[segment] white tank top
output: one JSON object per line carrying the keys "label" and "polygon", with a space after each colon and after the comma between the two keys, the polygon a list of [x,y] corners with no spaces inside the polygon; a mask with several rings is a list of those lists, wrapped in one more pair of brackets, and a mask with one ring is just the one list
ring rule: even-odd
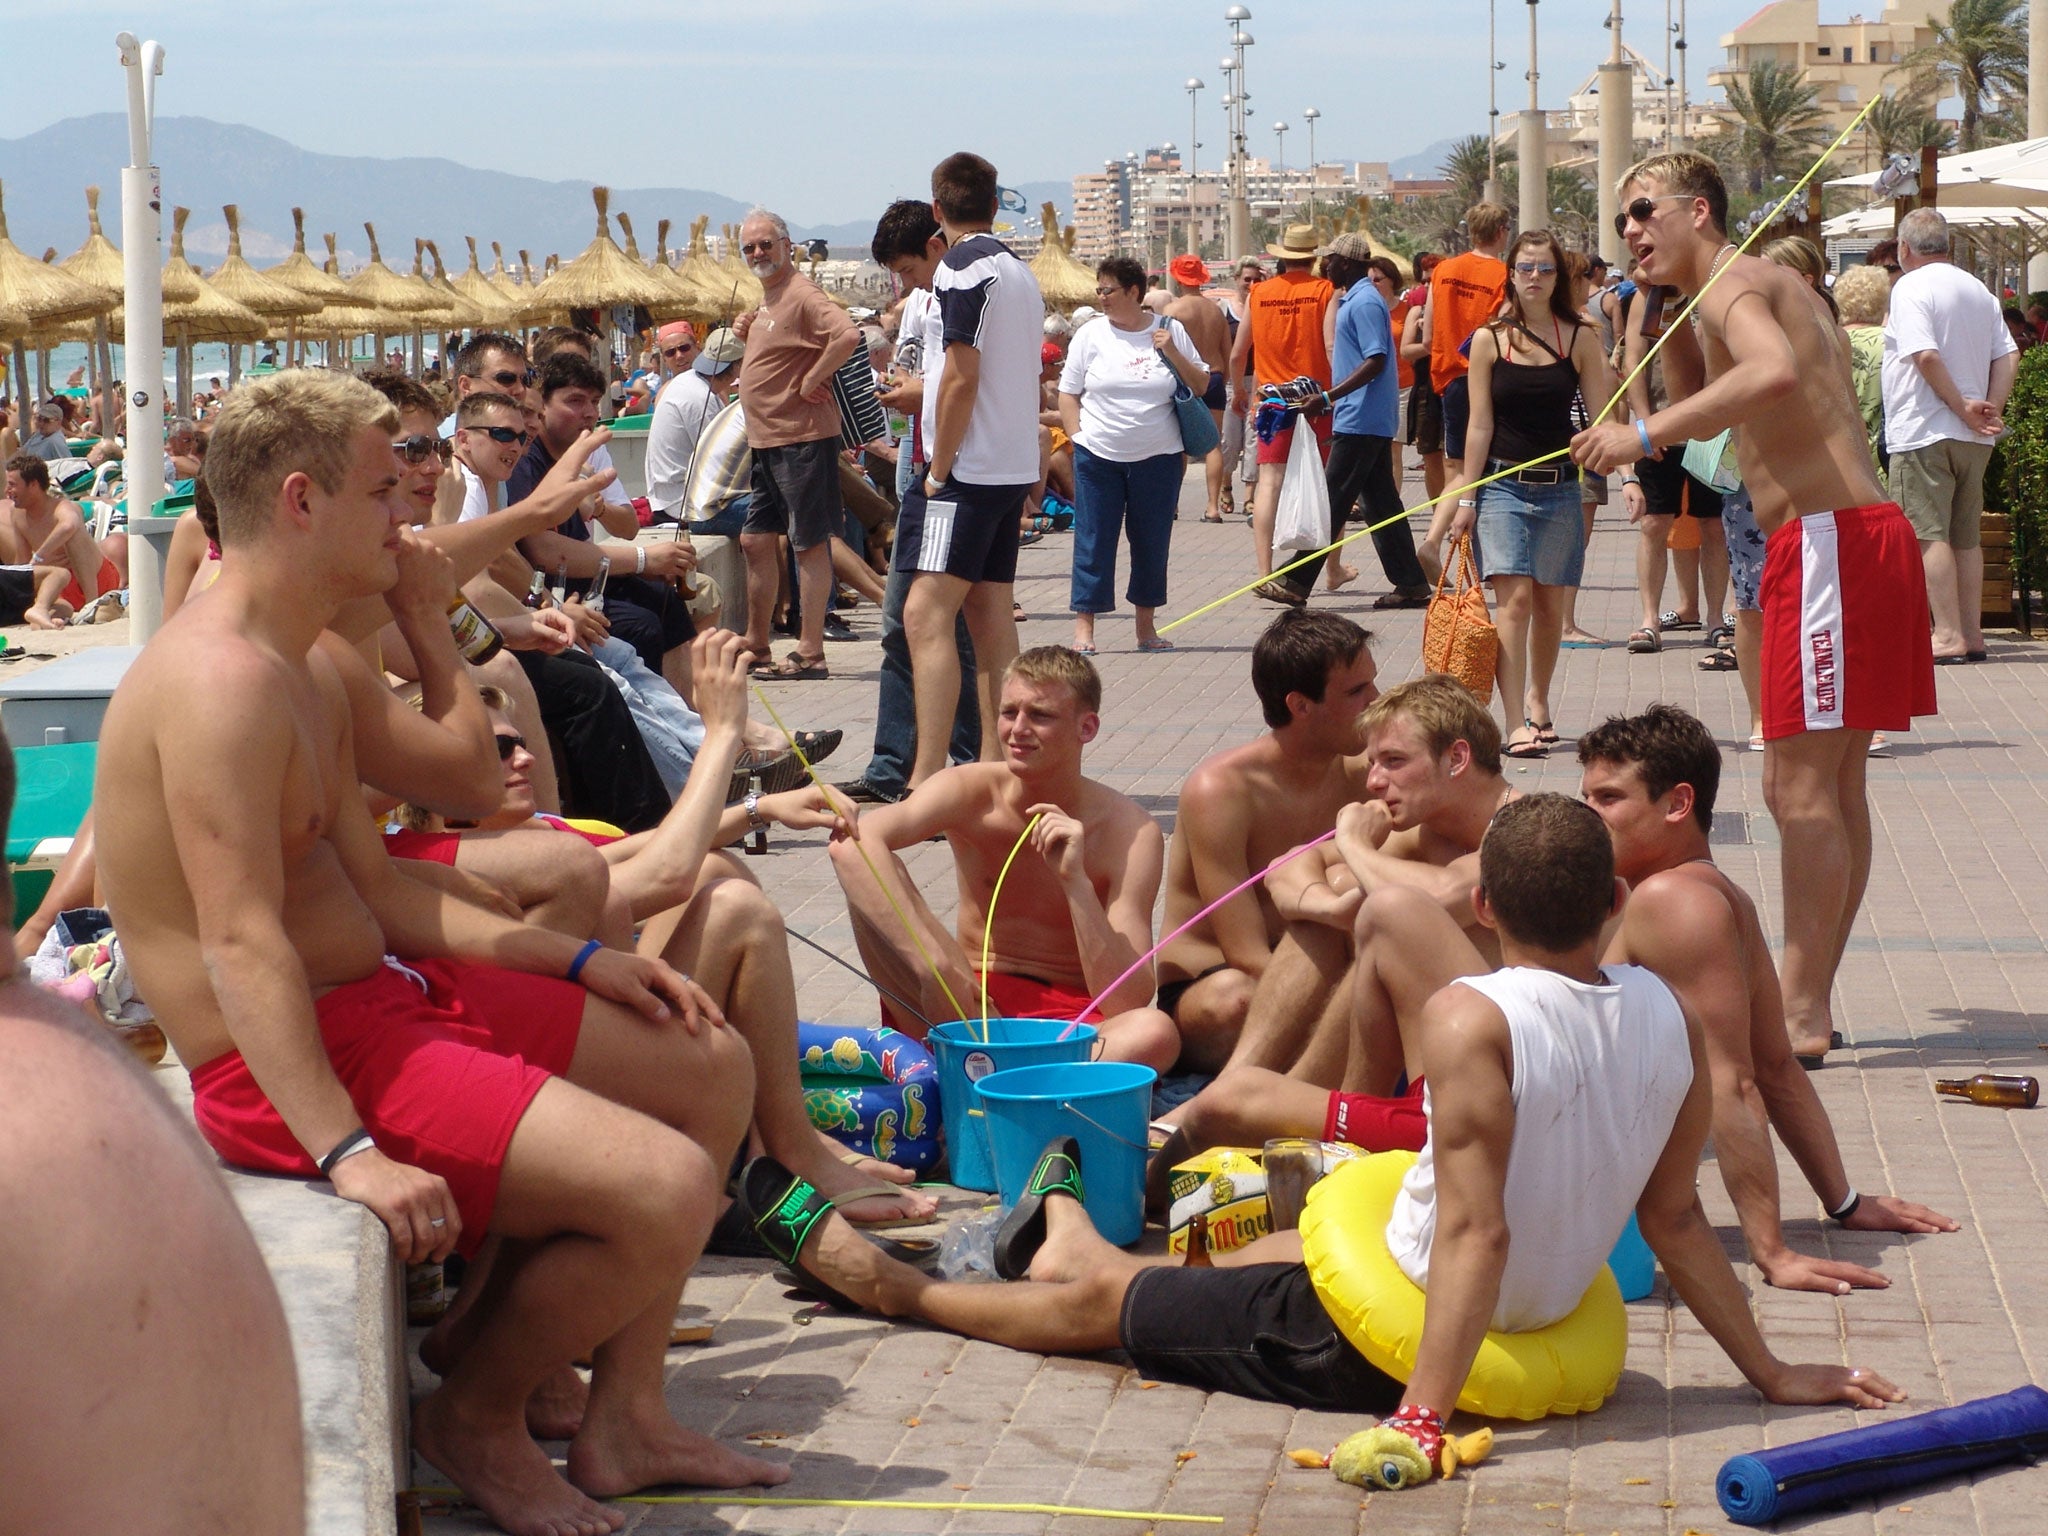
{"label": "white tank top", "polygon": [[[1460,981],[1499,1006],[1510,1029],[1515,1117],[1504,1191],[1510,1246],[1490,1329],[1515,1332],[1541,1328],[1571,1313],[1609,1255],[1664,1148],[1694,1074],[1682,1009],[1666,983],[1641,966],[1611,965],[1602,969],[1607,985],[1590,985],[1541,968],[1515,967]],[[1385,1236],[1392,1255],[1413,1283],[1427,1290],[1436,1213],[1432,1144],[1427,1141],[1396,1198]]]}

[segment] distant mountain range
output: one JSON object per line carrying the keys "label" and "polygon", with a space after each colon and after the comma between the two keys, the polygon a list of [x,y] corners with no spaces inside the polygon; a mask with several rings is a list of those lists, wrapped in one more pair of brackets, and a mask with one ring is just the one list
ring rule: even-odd
{"label": "distant mountain range", "polygon": [[1433,143],[1422,150],[1389,162],[1391,175],[1399,179],[1433,179],[1441,176],[1441,166],[1458,141],[1454,139],[1443,139]]}
{"label": "distant mountain range", "polygon": [[[466,265],[465,236],[476,235],[486,269],[492,239],[511,253],[525,247],[537,263],[550,252],[572,257],[588,244],[596,230],[590,183],[546,180],[466,166],[444,157],[385,159],[315,153],[254,128],[195,117],[165,117],[156,122],[155,153],[162,173],[166,240],[173,205],[193,209],[185,244],[199,266],[210,266],[227,248],[221,205],[234,202],[240,210],[244,253],[260,266],[285,255],[291,248],[293,205],[306,208],[309,251],[322,256],[321,233],[335,230],[345,266],[368,259],[364,220],[375,223],[386,264],[409,270],[415,237],[433,238],[453,271]],[[127,123],[121,114],[106,113],[67,119],[25,137],[0,140],[0,174],[12,239],[33,256],[52,245],[68,256],[86,234],[84,187],[102,187],[101,217],[110,237],[120,242],[120,169],[128,159]],[[652,254],[659,219],[674,219],[671,242],[684,241],[690,220],[708,213],[714,227],[740,219],[749,203],[701,188],[614,188],[610,208],[630,214],[643,253]],[[800,223],[798,209],[781,209],[798,238],[825,238],[843,255],[865,253],[873,233],[873,220],[836,224]],[[1070,182],[1030,182],[1018,186],[1032,212],[1047,198],[1070,220],[1073,196]]]}

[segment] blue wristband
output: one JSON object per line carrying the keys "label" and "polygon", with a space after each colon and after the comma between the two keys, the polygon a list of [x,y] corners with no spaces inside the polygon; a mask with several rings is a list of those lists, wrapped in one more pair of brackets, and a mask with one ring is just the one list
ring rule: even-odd
{"label": "blue wristband", "polygon": [[594,938],[584,944],[568,968],[565,979],[572,983],[577,981],[582,970],[591,956],[603,947],[602,943]]}
{"label": "blue wristband", "polygon": [[1634,424],[1643,448],[1643,457],[1651,457],[1655,451],[1646,422],[1639,417]]}

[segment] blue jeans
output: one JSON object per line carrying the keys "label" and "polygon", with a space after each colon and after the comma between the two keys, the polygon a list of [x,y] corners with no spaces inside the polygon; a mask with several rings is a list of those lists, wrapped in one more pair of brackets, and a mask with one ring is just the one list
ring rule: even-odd
{"label": "blue jeans", "polygon": [[[892,561],[882,612],[882,659],[874,747],[863,777],[869,785],[899,795],[905,792],[916,754],[917,736],[915,697],[909,648],[903,621],[904,602],[915,573]],[[956,642],[960,658],[961,686],[949,752],[953,762],[972,761],[980,756],[981,732],[972,644],[964,616],[956,616]]]}
{"label": "blue jeans", "polygon": [[1131,572],[1125,598],[1136,607],[1157,607],[1165,603],[1172,522],[1185,467],[1185,457],[1177,451],[1127,463],[1099,457],[1076,443],[1073,457],[1076,509],[1070,609],[1077,613],[1097,614],[1115,611],[1114,583],[1118,540],[1127,527],[1131,552]]}
{"label": "blue jeans", "polygon": [[635,648],[623,641],[610,636],[595,647],[595,654],[628,704],[643,741],[671,798],[680,794],[705,735],[702,720],[660,674],[649,670]]}

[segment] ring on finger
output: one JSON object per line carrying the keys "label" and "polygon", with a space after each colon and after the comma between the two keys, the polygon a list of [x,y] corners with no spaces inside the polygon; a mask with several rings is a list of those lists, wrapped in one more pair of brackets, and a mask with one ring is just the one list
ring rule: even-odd
{"label": "ring on finger", "polygon": [[430,1218],[430,1227],[439,1228],[445,1227],[447,1221],[443,1218]]}

